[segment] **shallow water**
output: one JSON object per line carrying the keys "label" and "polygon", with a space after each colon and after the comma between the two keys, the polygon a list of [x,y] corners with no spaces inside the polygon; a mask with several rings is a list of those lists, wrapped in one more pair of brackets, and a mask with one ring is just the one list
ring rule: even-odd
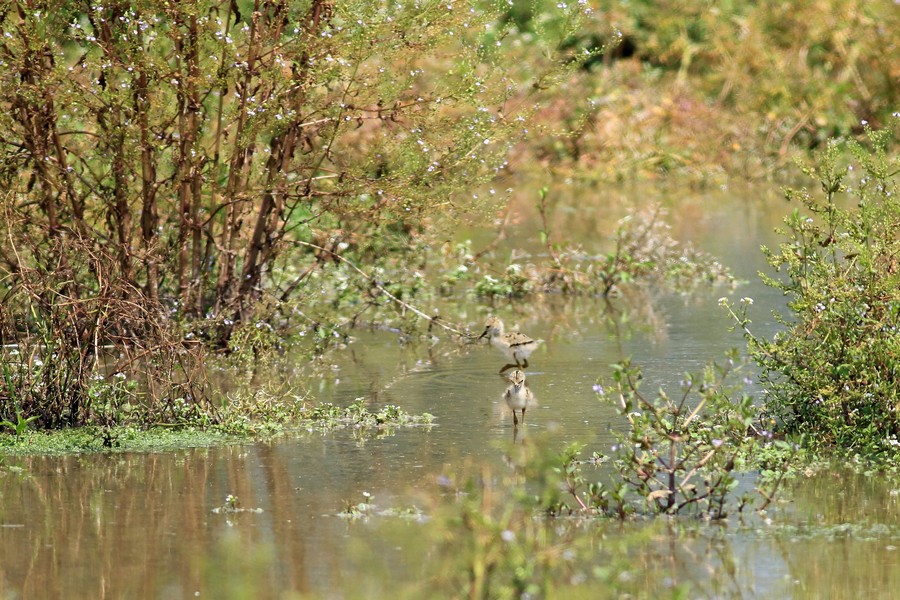
{"label": "shallow water", "polygon": [[[499,472],[506,468],[505,443],[515,438],[510,414],[500,397],[506,383],[497,373],[503,358],[487,345],[457,347],[447,339],[432,349],[400,345],[392,333],[359,331],[335,370],[323,375],[312,393],[320,399],[344,403],[363,396],[374,406],[393,403],[412,413],[429,412],[437,417],[433,428],[400,429],[382,437],[360,437],[352,431],[296,434],[270,442],[167,452],[51,457],[6,457],[0,475],[0,598],[192,598],[383,597],[402,582],[414,584],[426,553],[422,522],[392,518],[349,521],[336,515],[370,493],[379,507],[416,507],[441,472],[454,472],[463,461],[482,463]],[[873,479],[839,473],[822,475],[796,484],[791,503],[770,516],[724,527],[701,527],[686,536],[657,531],[630,575],[649,598],[671,593],[674,586],[689,583],[692,597],[891,597],[900,587],[898,494]],[[644,369],[649,389],[677,384],[685,371],[694,371],[729,348],[743,344],[717,303],[719,296],[753,297],[756,330],[765,334],[775,329],[768,312],[784,299],[755,282],[755,273],[764,267],[758,244],[774,242],[770,232],[786,207],[781,200],[764,201],[755,190],[680,193],[669,200],[675,232],[716,255],[750,283],[734,290],[717,288],[686,296],[651,290],[623,347]],[[539,402],[514,441],[538,438],[551,445],[581,440],[589,450],[608,450],[617,421],[614,409],[598,401],[591,387],[620,353],[603,313],[611,308],[600,300],[582,299],[524,307],[496,306],[507,323],[545,341],[532,357],[527,379]],[[617,202],[564,189],[551,227],[588,241],[619,217],[609,207]],[[522,201],[520,237],[535,239],[532,208]],[[240,506],[262,512],[215,513],[229,494],[238,497]],[[480,323],[488,308],[475,309],[470,320]],[[428,598],[428,590],[412,587],[412,595]]]}

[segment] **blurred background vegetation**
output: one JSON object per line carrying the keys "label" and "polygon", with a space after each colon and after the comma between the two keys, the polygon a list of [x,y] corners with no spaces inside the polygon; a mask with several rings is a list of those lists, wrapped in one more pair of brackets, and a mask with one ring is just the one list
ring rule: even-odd
{"label": "blurred background vegetation", "polygon": [[[895,3],[835,0],[696,2],[681,1],[661,2],[635,0],[626,2],[598,1],[589,21],[564,44],[573,52],[618,41],[609,51],[582,61],[582,71],[562,83],[541,117],[558,125],[562,135],[532,145],[542,159],[575,168],[580,176],[604,181],[682,173],[702,182],[726,177],[767,178],[791,175],[792,159],[822,145],[830,137],[861,133],[864,121],[877,128],[885,126],[898,105],[900,18]],[[537,31],[537,24],[554,3],[515,3],[509,14],[522,30]]]}

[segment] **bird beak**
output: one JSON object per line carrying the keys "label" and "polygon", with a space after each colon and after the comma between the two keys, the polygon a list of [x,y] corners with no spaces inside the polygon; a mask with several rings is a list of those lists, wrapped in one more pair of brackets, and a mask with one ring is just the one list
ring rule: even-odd
{"label": "bird beak", "polygon": [[490,329],[489,327],[486,327],[482,334],[476,339],[480,339],[479,340],[485,337],[488,333]]}

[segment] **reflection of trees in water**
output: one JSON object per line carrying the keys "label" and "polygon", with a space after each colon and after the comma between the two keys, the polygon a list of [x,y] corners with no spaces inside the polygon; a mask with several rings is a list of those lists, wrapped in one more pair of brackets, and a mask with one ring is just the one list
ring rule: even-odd
{"label": "reflection of trees in water", "polygon": [[[283,590],[305,593],[337,582],[329,578],[340,576],[343,538],[333,532],[338,520],[312,518],[336,513],[349,491],[314,489],[304,491],[303,463],[274,445],[259,444],[211,449],[198,449],[157,454],[74,456],[58,458],[34,457],[22,459],[23,475],[4,474],[4,524],[24,523],[24,527],[0,528],[0,582],[4,590],[26,597],[89,597],[100,598],[190,596],[196,591],[207,597],[229,597],[229,583],[240,584],[252,597],[274,597]],[[221,505],[228,493],[237,497],[241,506],[265,508],[263,513],[212,514],[212,508]],[[223,590],[223,595],[208,595],[209,590]]]}
{"label": "reflection of trees in water", "polygon": [[895,492],[896,483],[883,476],[872,476],[853,473],[848,470],[834,469],[795,481],[786,492],[793,499],[785,518],[788,523],[774,532],[772,544],[788,567],[795,597],[868,598],[891,598],[900,588],[900,572],[897,555],[900,536],[900,497]]}

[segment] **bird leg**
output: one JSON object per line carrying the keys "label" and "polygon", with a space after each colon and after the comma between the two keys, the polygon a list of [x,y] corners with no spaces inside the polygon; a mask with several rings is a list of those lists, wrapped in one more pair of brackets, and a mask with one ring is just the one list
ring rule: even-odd
{"label": "bird leg", "polygon": [[521,419],[523,426],[525,422],[525,414],[526,408],[522,408],[522,419]]}
{"label": "bird leg", "polygon": [[509,369],[514,367],[518,367],[520,365],[516,364],[506,364],[500,369],[499,374],[503,375],[502,374]]}
{"label": "bird leg", "polygon": [[513,412],[514,423],[514,427],[517,427],[518,425],[518,420],[515,409],[513,409],[512,414]]}

